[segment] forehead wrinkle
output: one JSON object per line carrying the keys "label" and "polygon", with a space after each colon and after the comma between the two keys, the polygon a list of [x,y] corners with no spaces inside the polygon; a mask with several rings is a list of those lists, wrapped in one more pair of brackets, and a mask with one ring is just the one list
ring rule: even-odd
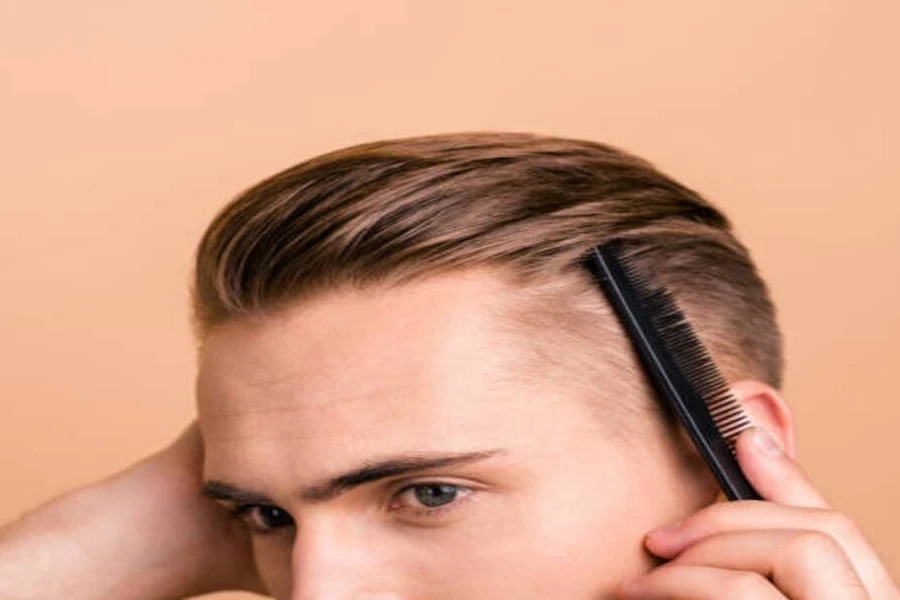
{"label": "forehead wrinkle", "polygon": [[314,406],[292,404],[290,405],[213,413],[205,418],[207,428],[214,432],[215,443],[254,440],[266,442],[314,439],[315,435],[309,428],[315,429],[321,439],[327,435],[338,436],[341,431],[349,434],[353,425],[360,424],[361,412],[353,409],[352,405],[365,402],[373,408],[364,413],[366,421],[362,426],[367,428],[376,427],[388,420],[398,424],[407,411],[397,412],[390,407],[388,403],[381,402],[376,398],[361,398],[339,401],[334,400]]}
{"label": "forehead wrinkle", "polygon": [[[371,393],[344,393],[343,395],[324,394],[311,394],[302,400],[287,400],[283,403],[262,405],[249,401],[233,401],[223,406],[223,403],[213,403],[205,412],[210,419],[222,419],[247,415],[263,415],[273,413],[302,413],[306,412],[317,413],[332,408],[371,402]],[[268,386],[259,386],[263,388],[253,395],[270,396]],[[316,395],[322,398],[317,402],[312,400]],[[258,387],[256,386],[241,386],[245,387]]]}
{"label": "forehead wrinkle", "polygon": [[[359,423],[355,413],[362,413],[372,423],[380,420],[400,428],[404,418],[426,417],[422,423],[468,426],[464,419],[483,418],[483,411],[466,411],[464,406],[483,401],[494,405],[506,395],[510,401],[532,390],[532,381],[509,377],[510,357],[517,349],[498,333],[494,314],[489,308],[506,297],[509,290],[492,282],[488,292],[466,298],[453,282],[449,307],[434,314],[424,313],[430,336],[423,338],[411,337],[410,344],[402,346],[398,361],[391,353],[366,364],[373,376],[358,376],[348,384],[341,382],[341,362],[346,360],[339,349],[327,349],[332,358],[325,373],[280,358],[291,353],[279,351],[278,345],[306,344],[303,326],[292,323],[287,314],[255,325],[262,329],[233,328],[238,337],[227,340],[238,353],[229,357],[228,347],[223,350],[226,358],[243,358],[247,347],[240,338],[245,332],[272,350],[248,357],[259,367],[230,377],[231,370],[220,365],[218,382],[208,380],[204,398],[204,416],[210,425],[215,425],[217,439],[246,440],[256,437],[301,438],[308,434],[274,431],[267,426],[266,420],[275,425],[290,414],[313,421],[328,410],[328,428],[334,430]],[[351,349],[365,348],[367,339],[362,334],[351,338]],[[377,378],[379,361],[386,362],[391,378]],[[423,294],[427,306],[446,299],[444,295]],[[282,372],[264,362],[266,353],[274,355]],[[268,396],[281,396],[271,399],[278,404],[253,401]],[[232,398],[216,402],[215,388],[221,388],[221,398]],[[299,311],[294,316],[303,319],[314,313]],[[415,415],[417,406],[430,413]],[[267,340],[262,330],[267,330],[275,336]],[[370,319],[365,322],[378,327],[378,319]],[[325,339],[320,332],[313,337],[319,340]],[[390,340],[390,335],[381,333],[381,338]],[[427,356],[433,348],[435,358]]]}
{"label": "forehead wrinkle", "polygon": [[[367,402],[372,398],[386,398],[400,394],[422,395],[417,391],[408,391],[412,384],[430,384],[424,377],[434,368],[434,361],[424,358],[421,352],[406,353],[412,358],[391,361],[391,358],[377,357],[368,360],[362,355],[355,361],[357,377],[347,376],[342,365],[348,353],[338,348],[333,351],[334,356],[323,365],[313,362],[297,366],[283,363],[248,369],[241,364],[232,369],[228,363],[216,364],[214,359],[197,375],[197,399],[207,414],[226,416],[294,410],[312,410]],[[309,351],[304,348],[301,358]],[[440,349],[434,355],[440,356]],[[356,346],[364,345],[355,341]]]}
{"label": "forehead wrinkle", "polygon": [[[499,350],[484,345],[478,338],[470,347],[459,350],[451,348],[456,342],[445,340],[443,350],[435,353],[434,358],[415,361],[398,361],[379,373],[373,368],[372,376],[362,375],[349,383],[325,376],[317,376],[314,372],[297,370],[302,374],[287,376],[273,383],[224,375],[198,392],[198,401],[203,404],[204,416],[217,420],[235,417],[272,414],[307,413],[312,419],[325,411],[333,411],[337,414],[358,411],[360,406],[365,406],[367,411],[390,412],[396,417],[430,399],[443,405],[476,395],[484,397],[497,397],[499,385],[508,388],[508,382],[503,376],[507,368]],[[455,377],[459,371],[464,371],[465,377]],[[256,403],[257,398],[267,399]]]}
{"label": "forehead wrinkle", "polygon": [[[365,412],[365,423],[349,407],[349,402],[309,407],[290,406],[287,412],[310,415],[308,421],[315,424],[317,411],[335,408],[322,423],[322,427],[293,426],[281,419],[282,427],[268,419],[236,418],[233,427],[214,427],[210,451],[225,465],[233,459],[246,462],[250,457],[259,456],[262,463],[278,469],[287,453],[296,452],[319,458],[308,474],[349,461],[357,460],[395,450],[403,450],[429,453],[448,447],[469,448],[508,443],[508,438],[493,425],[508,411],[514,411],[519,424],[529,431],[544,418],[540,414],[534,415],[534,403],[519,407],[508,405],[523,397],[521,389],[513,390],[508,388],[496,394],[477,397],[468,394],[466,403],[455,397],[442,402],[421,404],[382,402],[377,398],[357,398],[355,403],[366,401],[376,410]],[[279,446],[294,441],[289,446]]]}

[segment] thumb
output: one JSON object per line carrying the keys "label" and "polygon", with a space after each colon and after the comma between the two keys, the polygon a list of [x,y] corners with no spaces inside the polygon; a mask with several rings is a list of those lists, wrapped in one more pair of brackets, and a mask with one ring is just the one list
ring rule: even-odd
{"label": "thumb", "polygon": [[761,496],[766,500],[785,505],[818,508],[829,508],[828,502],[795,461],[787,454],[774,436],[763,427],[751,427],[738,436],[736,444],[736,454],[741,467],[746,477]]}

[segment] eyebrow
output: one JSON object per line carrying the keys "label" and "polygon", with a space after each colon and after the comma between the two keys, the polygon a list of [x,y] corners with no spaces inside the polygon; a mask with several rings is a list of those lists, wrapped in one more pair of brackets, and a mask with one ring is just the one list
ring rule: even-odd
{"label": "eyebrow", "polygon": [[[483,460],[496,455],[506,453],[506,449],[498,448],[461,453],[444,454],[415,454],[395,456],[375,462],[368,462],[352,470],[302,488],[297,492],[297,496],[306,501],[316,503],[325,502],[359,486],[386,478],[425,471],[438,468],[466,464]],[[202,483],[201,496],[243,504],[275,505],[274,501],[264,493],[244,489],[223,481],[209,480]]]}

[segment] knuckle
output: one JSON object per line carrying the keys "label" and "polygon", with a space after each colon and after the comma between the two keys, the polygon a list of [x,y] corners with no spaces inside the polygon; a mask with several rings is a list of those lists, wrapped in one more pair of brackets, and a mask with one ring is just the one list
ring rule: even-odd
{"label": "knuckle", "polygon": [[790,558],[800,564],[814,563],[833,559],[842,556],[842,549],[836,540],[828,533],[816,530],[805,530],[795,535],[788,545],[787,551]]}
{"label": "knuckle", "polygon": [[861,535],[859,528],[853,520],[843,513],[835,511],[827,511],[823,518],[823,529],[834,537],[840,540],[850,540],[855,539]]}
{"label": "knuckle", "polygon": [[736,572],[728,576],[728,580],[725,585],[726,588],[724,597],[739,599],[740,598],[755,598],[762,597],[764,593],[771,590],[771,585],[768,580],[761,574],[754,572]]}

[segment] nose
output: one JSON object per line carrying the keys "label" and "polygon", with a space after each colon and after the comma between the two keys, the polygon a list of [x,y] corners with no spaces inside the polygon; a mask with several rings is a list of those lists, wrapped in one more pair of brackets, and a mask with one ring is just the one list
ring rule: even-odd
{"label": "nose", "polygon": [[306,521],[299,527],[292,551],[292,577],[291,600],[411,600],[410,596],[404,594],[400,589],[401,574],[396,564],[392,564],[390,542],[372,524],[334,516]]}

